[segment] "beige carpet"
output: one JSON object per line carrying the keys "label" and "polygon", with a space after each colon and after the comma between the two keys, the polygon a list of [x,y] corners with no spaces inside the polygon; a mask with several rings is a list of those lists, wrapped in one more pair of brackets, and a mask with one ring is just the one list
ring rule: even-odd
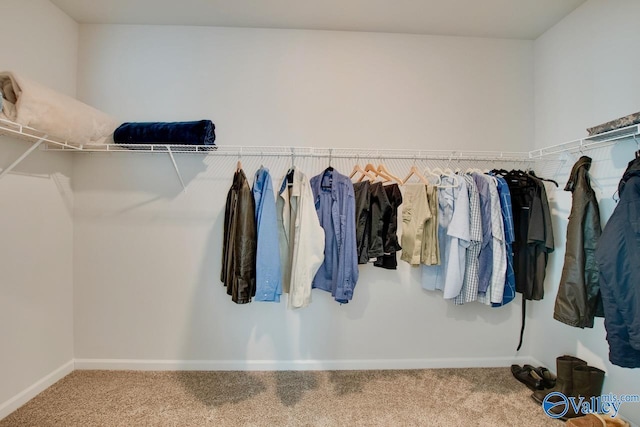
{"label": "beige carpet", "polygon": [[76,371],[61,380],[0,422],[1,426],[320,426],[562,426],[562,422],[550,419],[530,397],[531,392],[512,377],[508,368],[384,371],[186,372],[82,371]]}

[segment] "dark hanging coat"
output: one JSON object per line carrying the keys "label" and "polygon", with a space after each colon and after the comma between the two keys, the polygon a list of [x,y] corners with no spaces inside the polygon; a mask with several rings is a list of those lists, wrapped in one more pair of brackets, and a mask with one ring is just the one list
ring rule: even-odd
{"label": "dark hanging coat", "polygon": [[595,258],[595,251],[597,242],[601,234],[601,226],[598,202],[590,183],[588,172],[591,166],[592,158],[583,155],[574,165],[564,191],[572,191],[572,205],[567,228],[567,237],[565,259],[557,296],[555,301],[554,318],[559,321],[571,326],[592,328],[594,323],[594,316],[603,317],[603,311],[600,290],[598,270]]}
{"label": "dark hanging coat", "polygon": [[640,159],[636,159],[630,163],[619,184],[618,189],[620,200],[604,229],[596,250],[596,259],[598,263],[607,337],[610,349],[609,358],[612,363],[621,367],[634,368],[640,367]]}
{"label": "dark hanging coat", "polygon": [[257,235],[255,217],[255,201],[243,170],[237,170],[234,175],[233,183],[228,193],[225,210],[223,246],[221,280],[227,288],[227,294],[232,296],[232,301],[239,304],[249,303],[255,294],[256,288],[256,259]]}

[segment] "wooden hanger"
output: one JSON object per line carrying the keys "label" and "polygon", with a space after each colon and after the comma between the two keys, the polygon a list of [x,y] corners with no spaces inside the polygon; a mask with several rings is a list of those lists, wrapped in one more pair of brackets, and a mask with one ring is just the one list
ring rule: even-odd
{"label": "wooden hanger", "polygon": [[400,178],[393,174],[387,169],[383,163],[380,163],[377,169],[378,174],[383,174],[387,176],[389,181],[393,180],[397,182],[398,184],[402,184],[403,182]]}
{"label": "wooden hanger", "polygon": [[361,174],[359,181],[362,181],[365,177],[372,181],[376,179],[376,176],[363,169],[359,164],[355,164],[351,174],[350,175],[350,179],[353,179],[356,174]]}
{"label": "wooden hanger", "polygon": [[419,172],[415,165],[412,165],[408,174],[402,181],[403,185],[407,183],[410,178],[410,177],[415,175],[421,182],[425,184],[429,184],[428,180]]}
{"label": "wooden hanger", "polygon": [[[383,172],[378,171],[374,165],[370,163],[369,163],[365,166],[364,170],[369,173],[367,174],[375,176],[374,180],[378,178],[382,178],[383,182],[390,181],[393,179],[387,175]],[[365,175],[363,175],[359,180],[358,182],[361,182],[365,177]]]}

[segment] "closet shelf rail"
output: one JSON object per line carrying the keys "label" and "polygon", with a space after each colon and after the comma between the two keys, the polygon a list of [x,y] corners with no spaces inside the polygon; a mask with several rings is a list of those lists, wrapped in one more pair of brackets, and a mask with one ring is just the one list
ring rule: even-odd
{"label": "closet shelf rail", "polygon": [[599,134],[539,149],[530,151],[529,156],[533,159],[540,159],[544,157],[552,156],[568,152],[581,152],[588,149],[593,149],[608,146],[630,138],[636,138],[640,133],[640,124],[624,127]]}
{"label": "closet shelf rail", "polygon": [[57,147],[61,150],[63,149],[77,151],[82,151],[82,145],[74,144],[67,141],[60,140],[48,135],[43,132],[31,127],[18,124],[4,119],[0,119],[0,135],[8,135],[23,140],[31,142],[36,142],[40,140],[51,147]]}
{"label": "closet shelf rail", "polygon": [[640,125],[635,125],[564,143],[526,152],[486,151],[444,150],[377,149],[361,148],[331,148],[264,146],[187,145],[165,144],[77,144],[55,138],[30,127],[0,119],[0,135],[9,135],[19,139],[33,142],[32,146],[7,168],[1,171],[0,177],[6,174],[39,146],[48,151],[91,152],[162,153],[169,154],[173,166],[181,183],[185,188],[174,154],[212,154],[218,156],[291,157],[293,163],[296,157],[308,157],[338,159],[359,159],[366,161],[397,159],[420,161],[436,160],[450,163],[458,161],[499,161],[529,164],[543,159],[548,162],[550,157],[566,152],[575,152],[610,145],[629,138],[636,138],[640,133]]}
{"label": "closet shelf rail", "polygon": [[544,157],[556,155],[564,152],[591,149],[612,144],[624,139],[640,136],[640,124],[614,130],[600,134],[526,152],[449,150],[342,148],[328,148],[277,146],[184,145],[166,144],[78,144],[65,141],[46,135],[36,129],[0,119],[0,135],[10,135],[19,139],[35,142],[42,140],[46,151],[98,152],[157,153],[190,154],[206,154],[211,153],[218,156],[236,156],[241,155],[271,157],[295,156],[300,157],[326,157],[339,158],[429,160],[474,160],[485,161],[498,160],[527,162]]}

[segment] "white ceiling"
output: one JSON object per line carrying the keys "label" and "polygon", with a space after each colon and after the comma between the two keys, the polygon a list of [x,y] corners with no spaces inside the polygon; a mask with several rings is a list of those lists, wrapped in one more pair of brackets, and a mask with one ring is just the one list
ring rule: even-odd
{"label": "white ceiling", "polygon": [[141,24],[186,25],[331,30],[362,31],[504,38],[535,39],[586,0],[314,0],[76,0],[49,0],[79,23],[104,24]]}

